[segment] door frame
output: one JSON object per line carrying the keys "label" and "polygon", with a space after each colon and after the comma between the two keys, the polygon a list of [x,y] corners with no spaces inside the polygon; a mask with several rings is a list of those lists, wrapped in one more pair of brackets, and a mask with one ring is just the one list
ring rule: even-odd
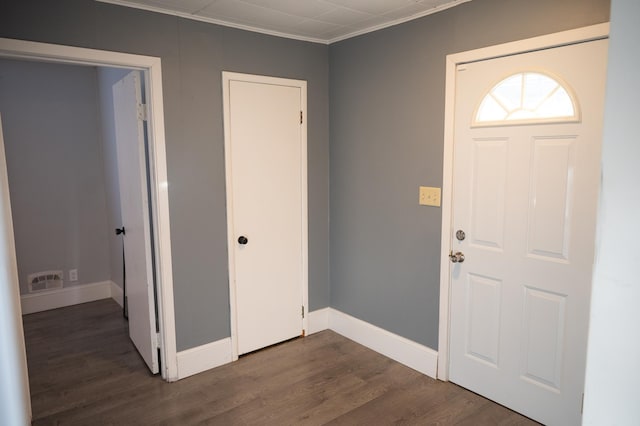
{"label": "door frame", "polygon": [[19,424],[26,424],[32,422],[32,410],[25,343],[21,308],[14,233],[8,181],[8,175],[4,144],[1,111],[0,114],[0,190],[1,194],[0,215],[0,278],[0,346],[4,347],[3,354],[5,361],[4,365],[0,367],[0,374],[4,376],[5,383],[0,392],[3,396],[4,403],[0,403],[1,408],[10,408],[6,411],[7,421]]}
{"label": "door frame", "polygon": [[232,80],[265,84],[283,85],[300,88],[301,92],[301,107],[303,118],[301,133],[301,158],[302,216],[301,220],[302,226],[302,304],[303,308],[302,327],[303,334],[308,328],[308,195],[307,124],[307,81],[223,71],[222,76],[225,157],[225,174],[226,196],[228,264],[229,280],[230,315],[232,360],[236,361],[239,356],[237,333],[237,307],[235,265],[235,254],[234,249],[235,245],[233,219],[234,215],[232,186],[230,122],[230,84]]}
{"label": "door frame", "polygon": [[437,379],[445,381],[449,381],[450,309],[451,265],[448,254],[451,247],[453,200],[454,137],[455,113],[456,67],[461,64],[474,62],[579,43],[603,39],[607,39],[609,35],[609,22],[590,26],[488,47],[447,55],[446,62],[444,140],[442,195],[441,251],[440,274],[439,331],[438,346],[438,360]]}
{"label": "door frame", "polygon": [[[0,58],[103,67],[122,68],[141,70],[144,75],[144,83],[147,90],[148,120],[148,130],[150,154],[149,158],[150,168],[152,215],[154,230],[156,265],[159,330],[159,336],[162,356],[161,377],[169,382],[178,380],[172,265],[166,157],[161,62],[161,58],[140,55],[12,39],[0,38]],[[9,201],[3,196],[2,203]]]}

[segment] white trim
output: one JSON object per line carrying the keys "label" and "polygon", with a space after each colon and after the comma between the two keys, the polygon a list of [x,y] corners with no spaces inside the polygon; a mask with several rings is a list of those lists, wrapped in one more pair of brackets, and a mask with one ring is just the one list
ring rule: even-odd
{"label": "white trim", "polygon": [[3,422],[9,424],[31,424],[32,414],[24,335],[19,290],[19,283],[10,197],[1,116],[0,119],[0,356],[2,360],[0,364],[0,375],[2,379],[0,386],[0,410]]}
{"label": "white trim", "polygon": [[609,30],[609,23],[603,23],[594,25],[535,37],[526,39],[458,53],[447,55],[447,64],[451,61],[455,64],[469,63],[534,51],[601,39],[608,38]]}
{"label": "white trim", "polygon": [[[326,307],[309,313],[309,324],[308,335],[329,329],[370,349],[375,351],[430,377],[436,378],[438,353],[432,349],[334,309]],[[178,380],[237,360],[237,353],[234,353],[234,346],[231,338],[227,338],[180,352],[177,355],[178,363]]]}
{"label": "white trim", "polygon": [[302,302],[303,310],[302,329],[306,332],[309,327],[309,314],[308,278],[309,272],[308,226],[308,133],[308,126],[307,89],[307,82],[300,80],[284,80],[290,82],[294,82],[301,90],[301,108],[303,116],[303,124],[301,127],[301,163],[302,213],[301,229],[302,247],[301,259],[302,263]]}
{"label": "white trim", "polygon": [[456,67],[461,64],[562,46],[572,44],[607,38],[609,33],[609,23],[595,25],[576,29],[498,45],[454,54],[446,56],[445,110],[442,201],[441,252],[440,283],[439,338],[438,352],[439,354],[437,379],[447,381],[449,377],[449,354],[450,264],[448,256],[452,234],[452,227],[453,165],[455,98],[455,88]]}
{"label": "white trim", "polygon": [[169,382],[177,379],[176,345],[170,231],[165,139],[161,65],[161,58],[100,50],[0,38],[0,57],[97,66],[117,67],[143,70],[145,74],[149,112],[150,169],[155,237],[156,245],[158,302],[160,329],[160,343],[162,350],[163,369],[161,373],[163,378]]}
{"label": "white trim", "polygon": [[217,341],[186,350],[177,353],[177,369],[178,373],[177,380],[180,380],[207,370],[232,362],[232,346],[230,338],[225,338]]}
{"label": "white trim", "polygon": [[219,19],[196,15],[186,12],[170,10],[162,7],[136,3],[124,0],[95,0],[99,2],[111,4],[169,15],[191,20],[233,28],[262,34],[274,36],[296,40],[322,44],[327,44],[327,40],[299,35],[290,34],[277,31],[260,28],[254,26],[229,22]]}
{"label": "white trim", "polygon": [[237,331],[237,304],[235,270],[235,258],[234,253],[235,243],[233,220],[233,201],[230,136],[229,83],[232,80],[297,87],[301,89],[301,107],[304,118],[301,131],[301,154],[302,216],[301,220],[302,232],[302,305],[304,309],[304,315],[302,319],[302,330],[308,330],[308,192],[307,127],[308,118],[307,109],[307,81],[223,71],[222,76],[225,156],[225,170],[228,260],[231,334],[233,357],[234,361],[238,359]]}
{"label": "white trim", "polygon": [[172,261],[167,167],[165,137],[163,95],[161,64],[160,58],[154,58],[153,65],[148,67],[144,75],[148,109],[148,132],[150,157],[149,166],[149,171],[151,194],[153,227],[155,231],[156,285],[158,313],[160,345],[162,352],[162,377],[168,381],[177,380],[177,356],[176,340]]}
{"label": "white trim", "polygon": [[111,281],[98,282],[42,292],[21,295],[21,303],[23,315],[60,308],[103,299],[111,298]]}
{"label": "white trim", "polygon": [[437,351],[371,324],[329,307],[329,328],[337,333],[369,348],[430,377],[435,378],[437,369],[438,355]]}
{"label": "white trim", "polygon": [[414,20],[426,16],[454,7],[472,0],[454,0],[444,4],[440,5],[416,14],[398,19],[378,25],[353,32],[347,34],[342,36],[336,37],[325,42],[325,43],[330,44],[351,38],[369,33],[390,27]]}
{"label": "white trim", "polygon": [[195,15],[191,13],[171,10],[161,7],[137,3],[125,0],[95,0],[100,2],[149,11],[183,18],[213,24],[269,35],[291,39],[323,44],[330,44],[407,22],[429,15],[451,8],[472,0],[454,0],[448,3],[426,10],[422,12],[388,22],[352,32],[341,36],[330,39],[325,39],[287,33],[261,28],[255,26],[235,23],[208,17]]}
{"label": "white trim", "polygon": [[308,317],[308,327],[306,330],[306,335],[310,335],[315,333],[329,329],[329,322],[330,308],[325,308],[309,312]]}
{"label": "white trim", "polygon": [[85,284],[48,291],[21,295],[21,301],[22,315],[27,314],[60,308],[107,298],[111,298],[122,307],[123,305],[123,290],[114,281],[104,281],[93,283]]}
{"label": "white trim", "polygon": [[122,307],[124,306],[124,296],[123,289],[114,282],[110,280],[110,297],[117,303]]}

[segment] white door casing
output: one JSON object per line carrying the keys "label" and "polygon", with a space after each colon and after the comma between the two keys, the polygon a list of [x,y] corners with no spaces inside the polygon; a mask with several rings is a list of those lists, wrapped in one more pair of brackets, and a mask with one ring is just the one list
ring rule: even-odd
{"label": "white door casing", "polygon": [[[589,311],[590,286],[594,254],[596,211],[599,182],[600,149],[606,66],[606,39],[460,65],[456,77],[452,226],[449,233],[451,250],[464,252],[465,260],[450,267],[450,380],[546,424],[580,424]],[[479,102],[490,88],[508,75],[530,70],[547,73],[565,83],[579,103],[581,115],[575,122],[472,126]],[[467,234],[460,242],[454,235],[459,228]]]}
{"label": "white door casing", "polygon": [[[223,77],[229,267],[232,339],[233,357],[304,334],[306,327],[307,291],[307,208],[306,179],[306,119],[302,119],[306,109],[306,82],[302,81],[224,72]],[[239,242],[240,236],[247,239],[246,245]]]}
{"label": "white door casing", "polygon": [[[160,335],[163,364],[162,369],[162,378],[168,381],[178,380],[175,322],[173,296],[173,284],[170,225],[164,123],[164,115],[161,62],[160,58],[140,55],[20,40],[0,38],[0,57],[62,63],[140,69],[144,74],[148,106],[148,130],[150,157],[151,199],[154,207],[153,217],[156,246],[156,258]],[[3,193],[2,203],[9,202]]]}
{"label": "white door casing", "polygon": [[2,379],[0,386],[0,411],[3,415],[3,419],[10,424],[31,424],[32,416],[26,354],[19,289],[19,279],[18,275],[9,187],[1,115],[0,117],[0,193],[2,194],[0,202],[0,358],[2,362],[0,366],[0,375]]}
{"label": "white door casing", "polygon": [[113,85],[114,112],[117,156],[122,225],[126,229],[122,235],[124,247],[126,272],[126,297],[128,308],[129,336],[152,373],[158,373],[158,343],[156,335],[156,320],[152,263],[151,238],[147,184],[147,172],[145,156],[144,123],[140,76],[140,71],[132,71]]}
{"label": "white door casing", "polygon": [[437,378],[446,382],[449,378],[450,303],[450,263],[448,255],[451,247],[452,215],[454,127],[457,65],[533,51],[547,49],[574,43],[586,42],[594,40],[607,39],[610,25],[605,23],[590,26],[531,38],[483,48],[447,55],[446,62],[445,103],[442,198],[441,249],[440,278],[438,355]]}

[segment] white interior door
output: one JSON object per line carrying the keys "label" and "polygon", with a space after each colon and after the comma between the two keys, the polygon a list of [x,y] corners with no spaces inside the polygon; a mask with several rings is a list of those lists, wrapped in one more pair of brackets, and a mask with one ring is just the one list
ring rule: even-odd
{"label": "white interior door", "polygon": [[[590,42],[462,65],[457,68],[456,87],[452,252],[464,254],[464,262],[451,264],[450,377],[452,381],[546,424],[571,425],[580,423],[584,378],[599,177],[600,150],[606,64],[607,41]],[[574,115],[562,112],[572,103],[576,106]],[[481,102],[492,87],[497,87],[481,107]],[[461,241],[455,236],[458,229],[466,233]],[[554,80],[566,88],[565,97],[560,86],[552,86]],[[534,110],[543,116],[536,122]]]}
{"label": "white interior door", "polygon": [[122,224],[125,229],[123,237],[125,254],[126,276],[126,294],[128,306],[129,332],[131,339],[152,373],[159,372],[158,359],[154,289],[152,269],[151,236],[149,220],[149,212],[145,152],[143,111],[140,76],[140,71],[133,71],[113,85],[113,89],[117,155]]}
{"label": "white interior door", "polygon": [[306,153],[303,149],[303,126],[301,116],[305,89],[304,82],[225,73],[225,132],[227,156],[227,176],[230,266],[230,278],[235,284],[235,320],[235,333],[238,355],[301,335],[303,331],[303,287],[306,283],[303,261],[306,249],[303,239],[303,217],[306,213],[306,201],[303,196],[303,164],[306,160]]}

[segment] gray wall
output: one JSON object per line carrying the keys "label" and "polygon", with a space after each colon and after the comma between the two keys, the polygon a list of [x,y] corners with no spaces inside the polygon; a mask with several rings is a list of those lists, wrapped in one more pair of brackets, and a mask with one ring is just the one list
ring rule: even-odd
{"label": "gray wall", "polygon": [[309,294],[311,310],[329,306],[328,266],[328,46],[273,37],[87,0],[26,0],[0,3],[0,37],[14,38],[157,56],[162,60],[174,282],[177,341],[178,350],[183,350],[230,336],[226,232],[221,71],[226,70],[308,80],[309,236]]}
{"label": "gray wall", "polygon": [[[65,287],[102,281],[110,279],[107,246],[107,224],[105,212],[105,193],[96,104],[97,88],[96,72],[94,68],[4,60],[0,60],[0,110],[2,114],[21,293],[28,292],[27,275],[36,272],[62,269],[65,274]],[[68,269],[78,269],[79,280],[73,283],[68,280]]]}
{"label": "gray wall", "polygon": [[449,54],[607,21],[609,14],[609,0],[476,0],[442,12],[397,26],[330,45],[330,200],[331,306],[373,324],[433,348],[437,348],[438,338],[440,241],[441,209],[418,206],[418,185],[442,187],[442,172],[445,70],[445,56]]}
{"label": "gray wall", "polygon": [[640,311],[637,304],[640,299],[640,279],[638,275],[639,253],[636,242],[640,239],[640,223],[637,219],[640,214],[640,169],[637,164],[640,157],[640,140],[638,130],[640,82],[637,71],[640,66],[640,50],[637,45],[640,40],[640,3],[636,0],[613,0],[612,7],[609,60],[602,161],[602,179],[596,251],[596,261],[593,284],[584,404],[583,425],[637,425],[640,418],[640,406],[637,395],[637,386],[640,379]]}
{"label": "gray wall", "polygon": [[[606,21],[609,8],[609,0],[537,0],[477,0],[419,20],[327,46],[277,38],[86,0],[30,0],[0,4],[0,36],[157,56],[162,57],[176,314],[178,349],[182,350],[229,336],[224,170],[220,71],[225,70],[303,79],[309,81],[310,310],[329,305],[430,347],[437,348],[440,209],[417,206],[418,185],[441,186],[445,55],[451,53]],[[331,285],[329,289],[329,97],[331,101],[331,232]]]}
{"label": "gray wall", "polygon": [[122,260],[123,242],[122,237],[115,234],[114,229],[122,226],[117,158],[115,128],[114,108],[112,86],[131,71],[126,69],[99,67],[97,71],[98,87],[98,104],[100,123],[100,131],[102,146],[102,155],[104,167],[105,190],[106,198],[107,236],[110,262],[109,267],[111,280],[119,286],[123,287],[123,264]]}

